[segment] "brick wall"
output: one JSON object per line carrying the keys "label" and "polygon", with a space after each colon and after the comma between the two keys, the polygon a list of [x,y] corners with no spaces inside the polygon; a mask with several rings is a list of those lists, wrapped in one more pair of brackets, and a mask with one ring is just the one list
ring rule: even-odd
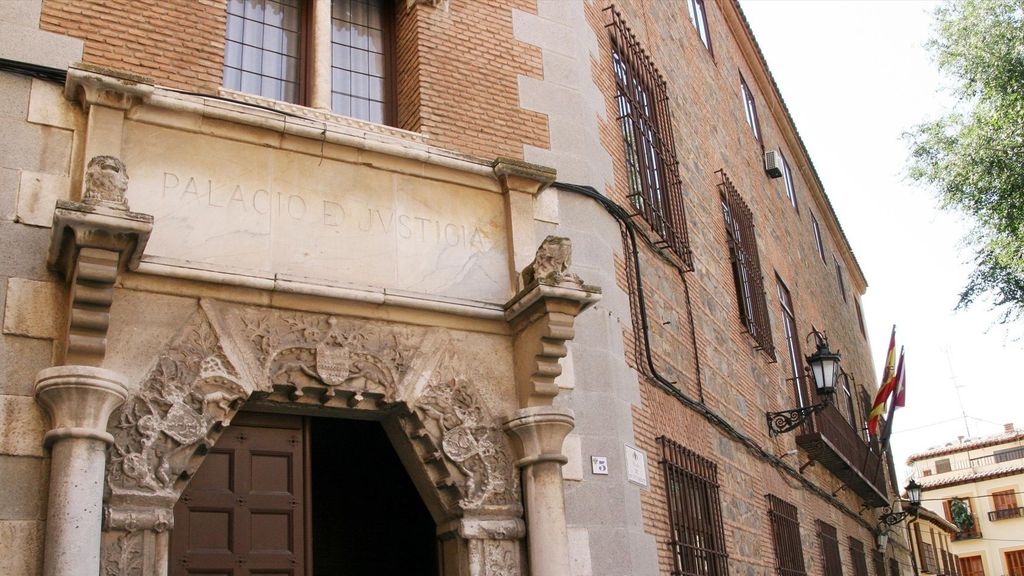
{"label": "brick wall", "polygon": [[[793,433],[774,438],[768,436],[763,413],[795,406],[791,377],[775,277],[781,277],[793,295],[800,338],[814,326],[827,331],[833,348],[843,351],[843,366],[871,389],[875,378],[866,341],[859,330],[853,296],[865,288],[854,283],[824,200],[814,194],[811,170],[794,159],[802,157],[784,138],[779,122],[786,121],[772,113],[763,94],[771,87],[763,83],[730,32],[719,2],[706,1],[714,55],[704,47],[689,19],[685,3],[620,0],[614,3],[668,81],[668,92],[696,270],[684,277],[654,250],[642,249],[641,263],[654,363],[659,373],[693,399],[702,397],[706,406],[771,453],[779,455],[796,448]],[[641,492],[645,530],[656,538],[662,574],[673,570],[664,482],[656,437],[665,434],[718,464],[726,539],[732,573],[771,573],[775,564],[764,494],[775,494],[799,507],[808,573],[820,574],[822,569],[813,520],[819,518],[836,526],[844,543],[849,534],[869,544],[874,539],[864,526],[768,463],[642,376],[641,404],[633,409],[636,446],[648,451],[652,489]],[[756,349],[740,320],[715,171],[724,168],[753,212],[777,362]],[[604,193],[628,207],[625,156],[614,100],[615,88],[603,1],[588,2],[588,17],[603,53],[592,65],[593,80],[607,96],[606,120],[601,127],[601,142],[614,160],[614,182]],[[746,122],[739,89],[741,72],[756,97],[764,148],[782,148],[793,172],[800,209],[796,211],[788,201],[783,179],[768,179],[762,168],[762,147]],[[839,489],[842,483],[819,465],[806,468],[803,475],[830,493]],[[827,263],[822,263],[816,251],[808,210],[822,223]],[[836,285],[832,252],[843,261],[849,301],[844,303]],[[628,364],[648,373],[645,361],[633,358],[634,334],[625,334]],[[853,511],[860,510],[861,500],[848,490],[839,490],[835,497]],[[801,450],[786,461],[795,468],[810,459]],[[617,275],[624,290],[630,289],[625,269]],[[695,346],[700,365],[700,380],[694,356]],[[689,328],[691,305],[695,332]],[[873,522],[871,511],[861,517]]]}
{"label": "brick wall", "polygon": [[79,38],[85,41],[84,62],[127,71],[153,78],[158,84],[180,89],[214,93],[221,84],[226,20],[224,0],[190,0],[186,2],[169,2],[162,0],[45,0],[39,21],[42,29]]}
{"label": "brick wall", "polygon": [[[524,146],[548,147],[547,116],[519,108],[518,76],[542,76],[540,50],[512,38],[512,9],[535,12],[535,0],[453,0],[435,7],[418,5],[408,12],[403,1],[396,4],[396,50],[398,127],[427,134],[434,145],[485,158],[504,156],[522,159]],[[45,29],[85,40],[85,62],[146,75],[163,86],[215,94],[222,80],[226,12],[224,0],[198,0],[186,2],[167,2],[159,0],[45,0],[40,25]]]}

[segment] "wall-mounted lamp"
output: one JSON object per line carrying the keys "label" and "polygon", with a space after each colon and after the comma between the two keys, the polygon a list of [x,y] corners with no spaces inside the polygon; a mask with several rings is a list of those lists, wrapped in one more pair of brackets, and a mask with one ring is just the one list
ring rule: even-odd
{"label": "wall-mounted lamp", "polygon": [[[883,512],[879,518],[879,525],[880,529],[885,529],[901,522],[908,516],[917,514],[921,499],[922,487],[912,479],[908,483],[905,489],[909,498],[905,500],[898,498],[891,504],[885,507]],[[907,503],[907,509],[897,512],[893,511],[896,503],[903,503]]]}
{"label": "wall-mounted lamp", "polygon": [[832,352],[829,347],[826,335],[812,327],[812,332],[808,334],[808,338],[814,336],[817,351],[805,358],[809,366],[808,370],[813,376],[817,394],[822,397],[822,401],[814,405],[776,412],[768,412],[766,416],[770,435],[778,435],[792,430],[803,424],[810,415],[820,411],[831,403],[831,399],[835,391],[837,378],[841,371],[839,367],[840,355],[838,351]]}

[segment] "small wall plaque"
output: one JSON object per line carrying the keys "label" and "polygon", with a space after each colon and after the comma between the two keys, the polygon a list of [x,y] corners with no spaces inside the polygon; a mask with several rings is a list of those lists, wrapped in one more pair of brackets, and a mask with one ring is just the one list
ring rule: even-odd
{"label": "small wall plaque", "polygon": [[628,481],[648,488],[649,484],[647,469],[647,461],[646,454],[635,447],[626,444],[625,449],[627,477]]}
{"label": "small wall plaque", "polygon": [[609,473],[608,462],[607,457],[601,456],[592,456],[592,473],[596,475],[608,475]]}

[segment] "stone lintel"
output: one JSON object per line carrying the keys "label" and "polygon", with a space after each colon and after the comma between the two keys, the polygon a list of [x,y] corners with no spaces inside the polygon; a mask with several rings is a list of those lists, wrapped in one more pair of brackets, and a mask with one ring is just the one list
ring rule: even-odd
{"label": "stone lintel", "polygon": [[154,92],[154,81],[150,78],[120,70],[84,63],[77,63],[68,69],[65,91],[65,97],[70,100],[79,102],[86,111],[94,104],[122,110],[127,110],[139,103],[146,101]]}
{"label": "stone lintel", "polygon": [[495,175],[501,184],[504,192],[515,191],[523,192],[532,195],[539,193],[555,181],[557,173],[555,169],[511,158],[497,158],[491,163]]}

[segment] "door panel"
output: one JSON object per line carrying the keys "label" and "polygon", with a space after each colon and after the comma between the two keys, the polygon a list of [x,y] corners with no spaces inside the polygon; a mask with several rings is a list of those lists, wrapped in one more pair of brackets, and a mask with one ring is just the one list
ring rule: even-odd
{"label": "door panel", "polygon": [[278,415],[240,413],[224,432],[186,489],[175,508],[175,528],[171,535],[171,576],[223,574],[233,576],[247,576],[251,574],[298,576],[304,574],[305,545],[303,540],[304,509],[304,426],[302,417]]}

